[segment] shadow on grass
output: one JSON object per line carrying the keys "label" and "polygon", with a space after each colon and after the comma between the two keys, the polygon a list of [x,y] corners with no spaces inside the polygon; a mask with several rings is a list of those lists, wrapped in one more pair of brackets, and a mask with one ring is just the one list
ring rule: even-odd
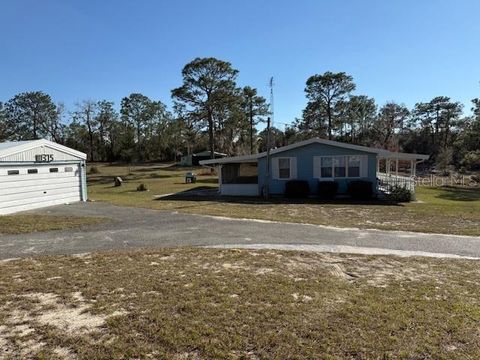
{"label": "shadow on grass", "polygon": [[442,192],[435,197],[446,200],[459,201],[476,201],[480,200],[480,188],[465,188],[450,186],[445,186],[441,188]]}
{"label": "shadow on grass", "polygon": [[[199,184],[218,184],[218,180],[215,178],[210,178],[204,179],[200,178],[199,180],[198,177],[196,183]],[[184,185],[187,183],[183,182],[176,182],[175,185]]]}
{"label": "shadow on grass", "polygon": [[135,181],[153,179],[165,179],[178,177],[174,175],[166,175],[155,173],[143,173],[141,174],[115,175],[89,175],[87,178],[88,184],[113,184],[116,177],[121,177],[125,182],[131,181]]}
{"label": "shadow on grass", "polygon": [[374,199],[370,200],[359,200],[348,198],[340,198],[331,200],[321,199],[317,197],[301,198],[288,198],[281,196],[273,196],[267,200],[261,197],[247,196],[221,196],[218,192],[218,187],[197,186],[197,187],[170,195],[159,197],[154,201],[183,201],[206,202],[211,202],[254,205],[275,205],[273,204],[283,205],[292,204],[299,205],[303,204],[308,205],[316,204],[321,205],[347,205],[376,206],[380,205],[387,206],[403,206],[403,204],[385,200]]}

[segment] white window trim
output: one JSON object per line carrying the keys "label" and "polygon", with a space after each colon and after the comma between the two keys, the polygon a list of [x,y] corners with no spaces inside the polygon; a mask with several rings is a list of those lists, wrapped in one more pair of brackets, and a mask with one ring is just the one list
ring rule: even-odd
{"label": "white window trim", "polygon": [[[313,160],[313,164],[314,168],[316,159],[319,159],[319,165],[318,174],[319,175],[315,176],[315,170],[314,172],[314,178],[323,180],[346,179],[359,179],[364,178],[362,175],[362,166],[363,162],[361,157],[365,155],[332,155],[328,156],[314,156]],[[359,172],[359,176],[353,177],[348,177],[348,170],[349,158],[354,156],[360,156]],[[339,157],[345,158],[345,177],[335,177],[335,163],[332,158],[340,158]],[[332,160],[332,177],[321,177],[322,163],[322,158],[331,158]]]}
{"label": "white window trim", "polygon": [[[285,181],[293,180],[297,179],[297,158],[295,157],[281,156],[283,157],[275,157],[271,160],[277,164],[272,164],[273,169],[272,173],[273,177],[274,180]],[[280,178],[280,160],[282,159],[288,159],[289,161],[290,170],[289,177],[287,178]]]}

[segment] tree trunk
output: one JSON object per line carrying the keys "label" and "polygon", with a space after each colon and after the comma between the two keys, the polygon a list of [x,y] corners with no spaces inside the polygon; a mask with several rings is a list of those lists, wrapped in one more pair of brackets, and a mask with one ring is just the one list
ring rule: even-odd
{"label": "tree trunk", "polygon": [[211,159],[214,159],[214,153],[215,149],[214,144],[214,126],[212,110],[210,108],[208,111],[208,123],[209,141],[210,155]]}
{"label": "tree trunk", "polygon": [[328,134],[329,140],[332,140],[332,119],[331,108],[331,104],[329,100],[327,104],[327,108],[328,126]]}
{"label": "tree trunk", "polygon": [[86,115],[86,121],[89,137],[89,145],[90,155],[90,159],[93,163],[94,159],[93,140],[93,133],[91,125],[90,116],[90,109],[88,109]]}

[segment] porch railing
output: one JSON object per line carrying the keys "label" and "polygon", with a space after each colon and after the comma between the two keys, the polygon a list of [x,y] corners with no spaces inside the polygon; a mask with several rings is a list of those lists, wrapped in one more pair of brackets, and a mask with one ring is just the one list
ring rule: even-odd
{"label": "porch railing", "polygon": [[400,176],[391,174],[381,173],[377,173],[377,178],[379,182],[379,190],[386,192],[390,192],[392,188],[397,187],[401,187],[405,188],[409,190],[413,193],[415,193],[415,178],[413,177]]}

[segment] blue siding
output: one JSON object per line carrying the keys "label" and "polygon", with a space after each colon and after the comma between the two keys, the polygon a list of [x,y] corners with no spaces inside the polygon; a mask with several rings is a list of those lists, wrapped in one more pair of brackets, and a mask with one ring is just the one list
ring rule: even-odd
{"label": "blue siding", "polygon": [[[376,185],[376,174],[377,158],[376,154],[343,148],[322,144],[315,143],[283,152],[271,156],[272,159],[276,157],[297,157],[297,180],[305,180],[309,182],[311,193],[317,193],[318,179],[313,177],[313,156],[348,155],[368,155],[368,176],[363,179],[371,181]],[[269,189],[271,194],[283,194],[287,180],[274,180],[271,175]],[[266,177],[266,158],[260,158],[258,163],[259,181],[259,189],[262,190],[264,186]],[[346,192],[348,182],[352,179],[338,179],[339,185],[339,193]]]}

